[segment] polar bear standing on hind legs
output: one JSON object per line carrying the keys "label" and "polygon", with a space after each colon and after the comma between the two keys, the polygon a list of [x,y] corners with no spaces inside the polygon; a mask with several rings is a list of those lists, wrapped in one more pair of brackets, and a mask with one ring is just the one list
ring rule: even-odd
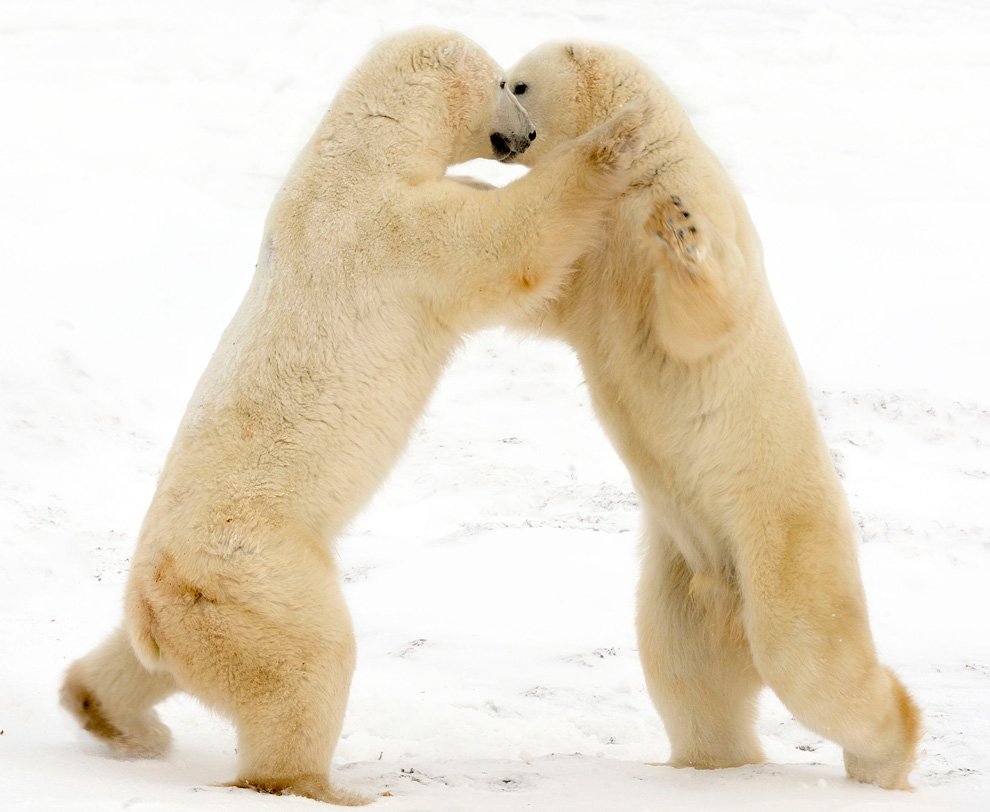
{"label": "polar bear standing on hind legs", "polygon": [[591,245],[606,207],[626,185],[626,170],[638,151],[645,110],[632,110],[546,157],[543,168],[491,193],[443,177],[448,165],[479,157],[512,158],[535,138],[531,121],[506,88],[499,67],[475,44],[449,31],[416,31],[389,39],[373,50],[345,84],[273,202],[253,283],[194,393],[164,468],[138,540],[126,592],[124,627],[68,670],[61,701],[87,729],[127,756],[155,756],[166,750],[171,736],[152,707],[175,690],[187,691],[233,720],[238,732],[238,786],[344,804],[366,801],[330,785],[328,771],[344,715],[356,648],[330,543],[378,487],[400,452],[462,333],[536,310],[555,294],[574,260]]}
{"label": "polar bear standing on hind legs", "polygon": [[701,768],[729,767],[764,760],[755,729],[756,694],[766,683],[801,722],[842,746],[849,776],[888,788],[906,788],[920,733],[919,712],[899,680],[876,659],[858,567],[851,514],[819,429],[801,371],[767,285],[759,241],[740,194],[694,130],[676,100],[642,63],[623,51],[605,46],[548,44],[527,55],[510,74],[509,85],[525,105],[541,135],[520,162],[539,168],[552,146],[594,128],[632,100],[646,99],[655,108],[643,153],[633,165],[629,189],[610,211],[606,236],[584,256],[539,325],[543,331],[564,338],[578,353],[597,413],[628,466],[645,510],[646,549],[638,597],[638,639],[646,681],[672,743],[671,765]]}

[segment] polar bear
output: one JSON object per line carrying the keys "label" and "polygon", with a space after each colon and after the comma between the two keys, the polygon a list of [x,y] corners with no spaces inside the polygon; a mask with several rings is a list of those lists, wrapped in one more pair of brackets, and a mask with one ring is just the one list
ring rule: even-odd
{"label": "polar bear", "polygon": [[328,770],[342,723],[355,657],[355,643],[330,543],[374,492],[396,460],[462,333],[533,310],[556,292],[574,260],[588,248],[604,210],[625,185],[625,172],[637,152],[646,113],[632,110],[547,156],[542,168],[491,194],[443,177],[448,165],[478,157],[510,159],[527,148],[536,135],[524,110],[506,88],[499,67],[475,44],[451,31],[417,30],[388,39],[375,48],[350,77],[288,175],[270,210],[253,282],[191,398],[140,532],[126,589],[124,627],[68,669],[61,701],[86,728],[124,755],[151,756],[164,752],[171,736],[152,707],[175,690],[185,690],[232,719],[238,734],[239,772],[233,785],[345,804],[365,801],[330,784]]}
{"label": "polar bear", "polygon": [[859,572],[851,513],[818,426],[797,359],[768,288],[759,240],[742,198],[711,151],[701,141],[674,97],[642,62],[618,48],[588,44],[547,44],[530,53],[510,72],[509,83],[534,120],[541,137],[519,161],[540,169],[555,145],[596,127],[632,100],[645,99],[654,107],[644,151],[634,164],[629,189],[609,212],[608,234],[584,256],[537,326],[544,332],[565,339],[577,352],[597,413],[631,473],[645,513],[645,557],[638,591],[637,628],[640,653],[649,691],[670,736],[673,765],[716,769],[764,760],[755,729],[756,697],[764,683],[773,689],[800,722],[842,745],[849,776],[888,788],[907,788],[919,734],[919,711],[898,679],[877,661]]}

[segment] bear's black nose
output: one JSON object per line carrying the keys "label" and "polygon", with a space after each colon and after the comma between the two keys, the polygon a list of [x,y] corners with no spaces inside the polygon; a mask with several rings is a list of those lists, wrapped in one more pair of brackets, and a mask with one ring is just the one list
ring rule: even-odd
{"label": "bear's black nose", "polygon": [[496,132],[490,133],[490,141],[496,158],[501,161],[510,160],[528,149],[532,138],[535,137],[535,132],[528,135],[512,134],[507,135]]}
{"label": "bear's black nose", "polygon": [[510,148],[507,139],[501,134],[496,132],[490,133],[490,141],[496,157],[500,158],[506,156],[512,152]]}
{"label": "bear's black nose", "polygon": [[528,136],[530,141],[535,141],[537,136],[537,132],[534,130],[530,132]]}

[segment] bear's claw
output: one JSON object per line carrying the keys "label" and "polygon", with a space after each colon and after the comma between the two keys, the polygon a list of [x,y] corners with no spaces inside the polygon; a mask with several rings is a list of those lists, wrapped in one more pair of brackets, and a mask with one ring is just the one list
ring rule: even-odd
{"label": "bear's claw", "polygon": [[685,208],[682,198],[677,195],[672,195],[669,200],[657,206],[647,224],[647,229],[664,242],[670,250],[687,264],[698,264],[704,260],[708,252],[708,243],[703,232],[699,227],[689,211]]}

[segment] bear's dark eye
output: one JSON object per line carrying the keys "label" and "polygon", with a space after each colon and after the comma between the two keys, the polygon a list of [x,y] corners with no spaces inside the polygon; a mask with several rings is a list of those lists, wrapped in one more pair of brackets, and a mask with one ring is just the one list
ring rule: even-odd
{"label": "bear's dark eye", "polygon": [[506,84],[507,83],[503,80],[501,80],[500,83],[500,88],[504,89]]}
{"label": "bear's dark eye", "polygon": [[513,93],[516,95],[523,95],[527,90],[529,86],[525,83],[517,83],[513,88]]}

